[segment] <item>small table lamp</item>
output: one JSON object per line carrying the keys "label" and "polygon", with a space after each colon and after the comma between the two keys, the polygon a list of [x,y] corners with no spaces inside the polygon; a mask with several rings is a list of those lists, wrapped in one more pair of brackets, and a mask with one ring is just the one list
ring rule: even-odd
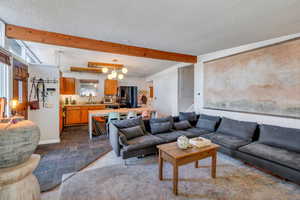
{"label": "small table lamp", "polygon": [[16,109],[18,105],[18,100],[14,99],[12,100],[11,101],[11,112],[12,116],[15,116],[16,114]]}

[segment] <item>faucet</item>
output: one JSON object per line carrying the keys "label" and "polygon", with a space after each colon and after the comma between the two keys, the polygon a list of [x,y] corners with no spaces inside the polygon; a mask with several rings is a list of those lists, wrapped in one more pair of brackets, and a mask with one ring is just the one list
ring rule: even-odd
{"label": "faucet", "polygon": [[94,102],[92,94],[89,94],[88,103],[91,104],[95,104],[95,102]]}

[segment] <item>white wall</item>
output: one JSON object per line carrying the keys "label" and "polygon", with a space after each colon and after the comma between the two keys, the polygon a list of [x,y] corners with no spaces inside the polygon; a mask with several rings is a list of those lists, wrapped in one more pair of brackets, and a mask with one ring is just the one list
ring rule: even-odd
{"label": "white wall", "polygon": [[157,110],[159,115],[174,115],[172,116],[178,115],[178,68],[186,66],[191,64],[182,63],[178,64],[158,73],[151,76],[147,77],[146,81],[152,81],[153,83],[154,93],[153,108]]}
{"label": "white wall", "polygon": [[[30,110],[29,108],[28,114],[28,118],[39,126],[41,133],[40,144],[53,143],[60,142],[59,125],[59,82],[56,84],[45,84],[46,88],[55,88],[56,92],[52,95],[50,95],[46,98],[47,102],[46,106],[44,109],[41,101],[39,110]],[[59,73],[58,67],[54,66],[30,64],[28,70],[30,75],[29,79],[28,90],[30,94],[31,85],[30,81],[32,77],[47,79],[54,79],[59,80]]]}
{"label": "white wall", "polygon": [[[300,37],[300,33],[298,34],[290,35],[282,37],[250,44],[234,48],[219,51],[203,55],[198,56],[198,62],[195,66],[195,106],[196,112],[200,113],[204,113],[214,115],[218,115],[227,117],[239,120],[251,121],[255,121],[255,122],[268,124],[281,126],[285,127],[300,128],[300,119],[295,119],[269,116],[265,115],[251,114],[234,112],[213,110],[203,108],[203,62],[211,60],[222,57],[231,55],[242,52],[261,47],[287,40]],[[197,94],[200,93],[200,95]]]}

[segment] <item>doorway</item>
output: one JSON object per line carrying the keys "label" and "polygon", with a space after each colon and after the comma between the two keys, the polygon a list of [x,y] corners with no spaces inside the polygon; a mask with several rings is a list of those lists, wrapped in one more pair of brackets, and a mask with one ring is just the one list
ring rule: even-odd
{"label": "doorway", "polygon": [[194,65],[190,65],[188,66],[179,68],[178,71],[178,112],[190,112],[195,111],[194,108]]}

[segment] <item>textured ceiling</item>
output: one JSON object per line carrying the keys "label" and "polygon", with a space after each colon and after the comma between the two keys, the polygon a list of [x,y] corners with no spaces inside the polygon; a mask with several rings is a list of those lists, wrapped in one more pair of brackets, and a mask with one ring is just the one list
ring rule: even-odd
{"label": "textured ceiling", "polygon": [[249,1],[243,0],[153,0],[111,0],[107,1],[99,0],[0,0],[0,17],[8,23],[40,29],[96,39],[169,51],[198,55],[232,47],[300,32],[300,0],[253,0]]}

